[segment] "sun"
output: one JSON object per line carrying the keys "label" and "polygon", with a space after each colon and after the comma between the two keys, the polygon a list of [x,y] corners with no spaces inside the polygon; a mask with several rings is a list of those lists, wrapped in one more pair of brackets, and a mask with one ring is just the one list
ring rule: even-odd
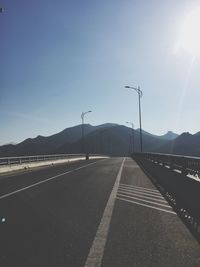
{"label": "sun", "polygon": [[183,27],[181,38],[181,44],[182,48],[192,54],[192,56],[197,57],[195,56],[200,56],[200,7],[194,10],[186,17],[184,22]]}

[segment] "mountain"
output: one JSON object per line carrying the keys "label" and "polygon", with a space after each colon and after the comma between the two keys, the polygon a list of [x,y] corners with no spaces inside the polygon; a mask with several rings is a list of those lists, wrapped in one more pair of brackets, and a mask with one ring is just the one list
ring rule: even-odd
{"label": "mountain", "polygon": [[[109,127],[99,128],[94,131],[90,132],[85,138],[85,145],[87,152],[92,153],[103,154],[115,156],[120,156],[129,155],[131,152],[130,140],[132,135],[134,134],[134,151],[139,153],[140,149],[140,136],[138,131],[127,127],[122,125],[112,125]],[[154,136],[144,132],[142,138],[143,136],[143,143],[144,151],[156,151],[159,147],[165,143],[165,141],[161,139],[154,137]],[[81,140],[79,140],[72,144],[66,144],[55,151],[55,153],[81,153]]]}
{"label": "mountain", "polygon": [[178,134],[175,133],[171,131],[168,131],[166,134],[159,136],[158,137],[165,140],[172,140],[178,137]]}
{"label": "mountain", "polygon": [[[67,143],[65,142],[71,143],[75,142],[79,139],[80,139],[82,131],[82,125],[78,125],[73,127],[67,128],[60,132],[56,134],[47,137],[41,136],[40,135],[35,138],[29,138],[18,144],[14,145],[8,145],[0,146],[0,155],[1,157],[12,156],[21,156],[41,154],[51,154],[54,150]],[[84,131],[86,135],[95,129],[95,126],[92,126],[88,124],[84,124]]]}
{"label": "mountain", "polygon": [[[143,130],[142,129],[142,134],[144,134],[152,136],[160,139],[167,140],[172,140],[178,137],[178,134],[175,133],[171,131],[169,131],[165,134],[160,136],[159,135],[155,135]],[[138,129],[135,130],[139,132],[140,131],[139,127]]]}
{"label": "mountain", "polygon": [[[78,125],[73,127],[68,128],[56,134],[49,136],[45,137],[40,135],[35,138],[29,138],[18,144],[14,145],[8,145],[0,146],[0,157],[15,156],[23,156],[40,154],[69,153],[82,153],[82,125]],[[140,151],[140,139],[139,132],[128,127],[112,123],[102,124],[103,125],[94,126],[87,124],[84,125],[85,139],[85,145],[89,153],[94,153],[112,155],[126,155],[130,154],[131,150],[130,141],[130,136],[134,134],[134,151]],[[143,143],[144,151],[156,151],[157,148],[164,145],[165,141],[150,134],[144,131],[143,134]]]}
{"label": "mountain", "polygon": [[166,143],[160,147],[158,148],[157,152],[163,153],[174,154],[184,155],[191,156],[200,156],[200,132],[197,133],[193,135],[188,132],[185,132],[173,140],[171,140]]}
{"label": "mountain", "polygon": [[[151,136],[158,137],[158,136],[152,134],[142,129],[142,134]],[[137,128],[136,130],[139,134],[140,132],[140,128]]]}
{"label": "mountain", "polygon": [[[134,135],[134,152],[140,152],[140,133],[138,129],[134,130],[126,126],[110,123],[106,123],[98,126],[94,126],[87,124],[84,125],[85,141],[85,151],[90,153],[111,155],[112,156],[121,156],[128,155],[132,152],[131,141],[132,136]],[[29,138],[18,144],[11,144],[0,146],[0,157],[36,155],[47,154],[72,153],[82,153],[82,125],[78,125],[73,127],[67,128],[56,134],[49,136],[38,136],[35,138]],[[200,156],[200,132],[193,135],[185,133],[179,136],[172,132],[169,132],[162,136],[153,135],[143,130],[142,132],[143,146],[143,152],[150,152],[171,153],[187,155]]]}

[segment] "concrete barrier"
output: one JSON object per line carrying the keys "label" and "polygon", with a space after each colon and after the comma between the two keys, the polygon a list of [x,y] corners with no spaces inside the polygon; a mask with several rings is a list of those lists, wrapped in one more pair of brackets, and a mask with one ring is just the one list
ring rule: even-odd
{"label": "concrete barrier", "polygon": [[[0,167],[0,174],[2,173],[13,172],[11,171],[30,169],[38,167],[47,166],[57,164],[59,164],[71,162],[83,160],[87,160],[85,156],[81,156],[79,157],[73,157],[62,159],[55,159],[42,161],[36,162],[32,162],[13,164],[9,164],[1,166]],[[95,159],[108,158],[107,156],[90,156],[89,159]]]}

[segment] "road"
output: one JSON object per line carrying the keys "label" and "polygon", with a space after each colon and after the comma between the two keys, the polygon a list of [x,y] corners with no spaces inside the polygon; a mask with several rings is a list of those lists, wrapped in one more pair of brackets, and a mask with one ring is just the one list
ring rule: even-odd
{"label": "road", "polygon": [[132,159],[110,158],[110,159],[85,161],[42,168],[36,170],[4,176],[0,176],[0,216],[1,220],[0,229],[0,266],[30,267],[34,266],[63,267],[99,266],[106,267],[152,266],[156,267],[177,266],[189,267],[200,266],[200,246],[193,237],[166,201],[139,167]]}

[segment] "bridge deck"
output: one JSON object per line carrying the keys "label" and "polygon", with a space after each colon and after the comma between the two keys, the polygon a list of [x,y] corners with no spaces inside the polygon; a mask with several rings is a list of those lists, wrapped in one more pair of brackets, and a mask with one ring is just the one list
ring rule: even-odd
{"label": "bridge deck", "polygon": [[142,267],[150,266],[157,267],[179,266],[184,267],[191,267],[200,266],[200,246],[160,193],[136,163],[132,159],[110,158],[111,159],[75,162],[68,164],[53,166],[26,172],[6,175],[0,179],[0,235],[1,239],[0,246],[0,266],[40,267],[61,267],[65,266],[74,267],[84,266],[88,259],[100,226],[102,227],[96,249],[96,254],[103,257],[94,264],[86,266],[119,267],[137,266]]}
{"label": "bridge deck", "polygon": [[176,214],[171,208],[149,179],[135,162],[131,159],[127,159],[125,163],[118,191],[109,233],[102,264],[103,267],[114,266],[132,266],[152,266],[163,267],[174,266],[189,267],[200,266],[200,246]]}

